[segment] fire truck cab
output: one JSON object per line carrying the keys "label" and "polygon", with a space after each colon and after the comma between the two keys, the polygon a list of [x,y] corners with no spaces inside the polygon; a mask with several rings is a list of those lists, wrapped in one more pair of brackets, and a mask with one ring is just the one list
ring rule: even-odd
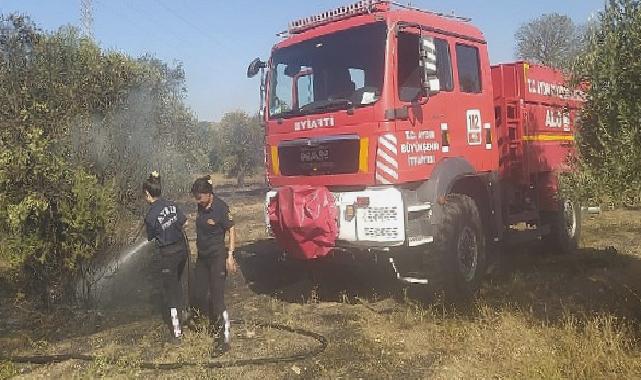
{"label": "fire truck cab", "polygon": [[[266,206],[277,201],[280,188],[303,185],[330,191],[336,210],[336,234],[332,253],[346,249],[385,255],[402,281],[417,283],[439,282],[458,293],[473,294],[478,288],[486,266],[488,249],[507,243],[516,234],[524,240],[545,240],[565,252],[575,248],[580,230],[580,208],[557,198],[557,177],[572,149],[574,122],[579,102],[565,86],[561,72],[520,62],[491,67],[484,35],[466,19],[398,5],[388,1],[367,0],[292,22],[266,63],[256,59],[247,70],[250,77],[267,68],[261,80],[261,108],[265,129],[266,174],[271,189],[266,196]],[[273,226],[275,219],[266,213],[266,223]]]}

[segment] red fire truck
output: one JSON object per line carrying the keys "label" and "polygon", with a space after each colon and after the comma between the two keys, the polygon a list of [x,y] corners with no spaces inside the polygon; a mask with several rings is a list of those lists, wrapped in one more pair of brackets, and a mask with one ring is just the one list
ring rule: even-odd
{"label": "red fire truck", "polygon": [[455,294],[474,295],[486,270],[488,252],[516,241],[542,241],[558,253],[575,250],[580,232],[580,208],[558,196],[557,174],[568,169],[565,162],[572,151],[579,96],[567,87],[561,72],[524,62],[490,65],[487,44],[483,34],[466,19],[405,6],[388,1],[366,0],[292,22],[266,63],[257,58],[248,66],[248,78],[261,73],[261,113],[264,117],[266,173],[271,189],[266,198],[266,219],[273,234],[292,257],[311,259],[344,251],[372,253],[389,261],[400,281],[424,284],[437,280]]}

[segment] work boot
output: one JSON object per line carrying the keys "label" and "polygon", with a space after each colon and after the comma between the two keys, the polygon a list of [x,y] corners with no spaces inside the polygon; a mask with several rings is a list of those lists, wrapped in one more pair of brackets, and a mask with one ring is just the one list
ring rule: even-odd
{"label": "work boot", "polygon": [[227,352],[231,350],[231,346],[229,342],[225,342],[224,339],[220,339],[219,337],[215,337],[213,351],[213,357],[217,357],[221,356]]}
{"label": "work boot", "polygon": [[230,322],[229,317],[227,311],[224,311],[221,315],[217,320],[215,326],[215,328],[213,354],[215,357],[220,356],[227,352],[231,349],[230,338]]}

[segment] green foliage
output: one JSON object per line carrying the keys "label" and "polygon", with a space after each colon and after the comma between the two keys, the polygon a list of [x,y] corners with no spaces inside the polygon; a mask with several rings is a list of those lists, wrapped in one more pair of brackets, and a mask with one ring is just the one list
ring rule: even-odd
{"label": "green foliage", "polygon": [[539,17],[521,25],[515,34],[516,46],[516,56],[520,59],[561,69],[569,69],[583,45],[585,28],[578,26],[567,16],[554,13],[550,14],[544,14]]}
{"label": "green foliage", "polygon": [[33,291],[39,294],[53,283],[65,287],[85,262],[110,243],[118,208],[133,206],[140,197],[141,182],[151,170],[160,170],[166,190],[183,191],[190,185],[189,173],[207,165],[206,141],[191,112],[184,104],[184,72],[180,66],[172,67],[150,56],[134,59],[120,53],[103,51],[91,40],[84,38],[73,28],[64,28],[52,33],[44,33],[24,16],[0,16],[0,131],[0,256],[16,269],[22,268]]}
{"label": "green foliage", "polygon": [[564,181],[567,192],[581,198],[601,202],[628,203],[638,201],[641,191],[641,104],[641,30],[641,3],[633,0],[611,0],[599,16],[597,28],[589,37],[586,52],[579,57],[575,70],[576,81],[587,85],[587,100],[581,116],[578,138],[579,156],[576,165],[579,170]]}
{"label": "green foliage", "polygon": [[252,175],[262,162],[264,158],[264,133],[257,116],[251,117],[244,112],[237,111],[226,113],[223,117],[218,127],[221,138],[222,146],[219,148],[222,153],[224,170],[230,175],[236,177],[239,186],[244,186],[245,175]]}
{"label": "green foliage", "polygon": [[72,175],[70,192],[61,201],[59,207],[60,217],[65,228],[62,232],[62,252],[69,252],[64,257],[64,267],[73,270],[77,264],[91,257],[95,251],[101,248],[101,242],[106,242],[113,230],[116,217],[116,203],[114,197],[115,192],[112,184],[108,183],[100,185],[96,177],[78,168]]}

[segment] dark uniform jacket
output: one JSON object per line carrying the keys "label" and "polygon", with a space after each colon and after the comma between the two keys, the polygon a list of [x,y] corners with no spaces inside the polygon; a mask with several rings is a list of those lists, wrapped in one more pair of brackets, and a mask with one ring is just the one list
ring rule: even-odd
{"label": "dark uniform jacket", "polygon": [[184,235],[182,229],[185,222],[186,218],[182,211],[172,202],[161,198],[153,202],[145,218],[145,223],[147,231],[148,240],[151,241],[155,239],[159,247],[166,247],[178,242],[184,242]]}
{"label": "dark uniform jacket", "polygon": [[[225,253],[225,234],[234,224],[231,218],[228,205],[218,197],[214,196],[211,206],[207,208],[199,206],[196,220],[197,236],[197,245],[199,257],[208,257]],[[207,222],[208,220],[213,220],[213,225]]]}

